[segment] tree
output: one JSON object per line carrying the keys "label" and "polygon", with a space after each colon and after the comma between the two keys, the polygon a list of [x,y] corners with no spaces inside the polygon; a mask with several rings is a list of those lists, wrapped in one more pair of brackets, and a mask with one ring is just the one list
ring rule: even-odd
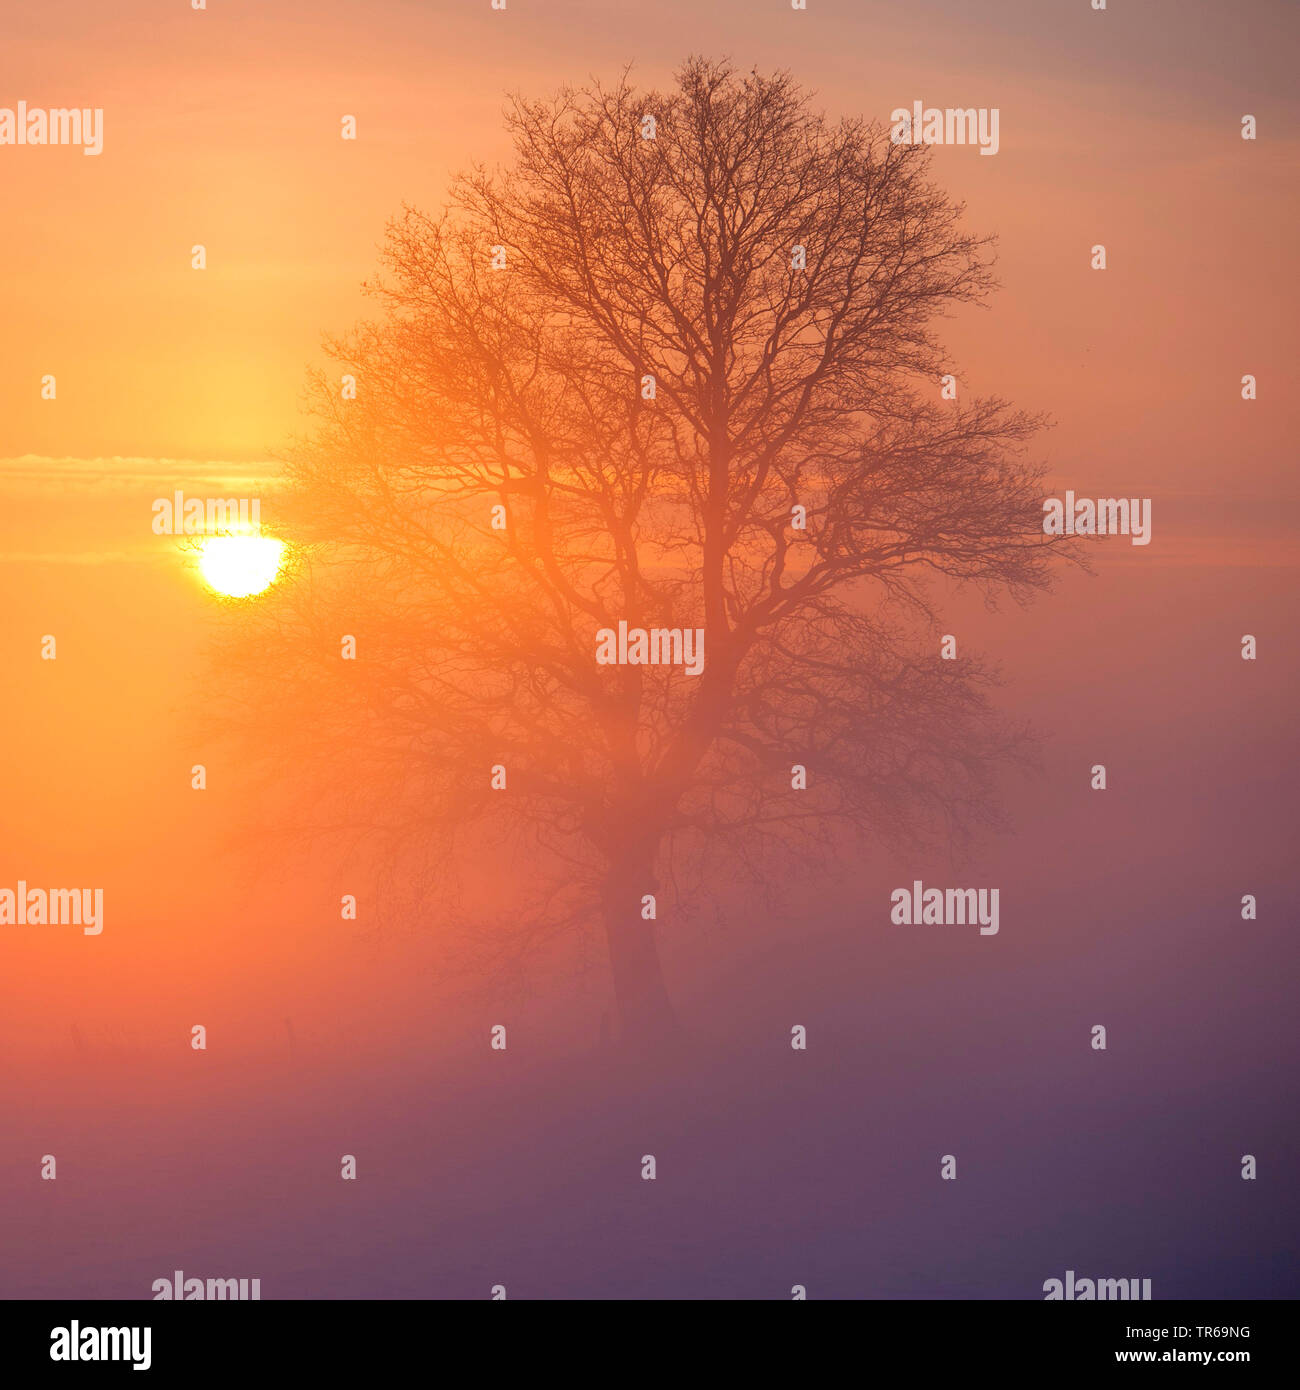
{"label": "tree", "polygon": [[[1046,584],[1051,545],[1041,530],[1041,471],[1022,458],[1037,421],[997,400],[943,401],[938,382],[951,369],[932,330],[937,318],[991,290],[989,243],[962,230],[961,213],[930,181],[925,147],[893,144],[879,125],[823,117],[792,79],[695,59],[664,93],[598,85],[508,107],[514,165],[459,177],[439,217],[409,209],[389,230],[384,281],[370,287],[383,313],[330,347],[357,390],[347,399],[333,374],[314,381],[315,431],[286,460],[294,498],[285,527],[298,563],[261,608],[252,666],[302,739],[352,762],[345,799],[355,817],[421,836],[450,835],[474,820],[523,827],[556,858],[555,890],[528,929],[599,911],[624,1033],[652,1038],[672,1016],[643,896],[707,862],[760,878],[777,852],[806,854],[845,835],[919,836],[934,820],[959,833],[984,814],[992,771],[1018,744],[985,700],[986,673],[974,660],[940,661],[935,640],[918,645],[916,622],[930,616],[927,580],[939,573],[1022,598]],[[705,666],[596,663],[601,632],[630,629],[703,629]],[[337,634],[365,627],[356,663],[340,663]]]}

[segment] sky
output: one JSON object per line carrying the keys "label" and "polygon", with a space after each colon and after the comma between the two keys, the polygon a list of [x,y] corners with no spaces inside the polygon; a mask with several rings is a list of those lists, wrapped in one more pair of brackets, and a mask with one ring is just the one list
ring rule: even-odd
{"label": "sky", "polygon": [[[105,152],[8,148],[3,172],[11,211],[0,226],[5,320],[23,325],[0,349],[4,455],[265,459],[296,427],[304,365],[319,360],[321,334],[346,328],[366,309],[358,287],[373,274],[384,225],[407,202],[436,209],[451,172],[508,154],[499,117],[507,91],[543,92],[633,63],[641,81],[661,83],[688,53],[728,53],[738,65],[788,66],[834,112],[884,120],[900,104],[999,105],[1002,149],[994,159],[942,147],[935,162],[949,189],[969,202],[971,226],[1000,236],[1004,293],[994,314],[972,314],[951,341],[970,383],[1046,409],[1072,430],[1052,446],[1072,468],[1146,476],[1230,503],[1241,487],[1240,416],[1203,417],[1253,365],[1262,375],[1250,474],[1273,487],[1287,477],[1281,382],[1267,373],[1294,345],[1294,319],[1277,287],[1287,279],[1297,97],[1283,77],[1297,22],[1288,5],[1115,4],[1102,14],[1076,3],[870,5],[819,0],[800,13],[776,2],[717,5],[522,3],[496,13],[485,4],[210,4],[207,10],[129,1],[112,10],[58,0],[10,18],[0,88],[34,104],[104,107]],[[1089,270],[1089,247],[1109,246],[1104,278]],[[57,408],[39,398],[46,371],[60,380]],[[1240,141],[1240,115],[1256,115],[1262,138]],[[340,139],[342,115],[357,116],[358,140]],[[192,245],[207,247],[208,269],[190,269]],[[1101,421],[1091,403],[1101,389],[1111,406]]]}
{"label": "sky", "polygon": [[[140,1297],[173,1268],[263,1278],[263,1297],[484,1297],[499,1279],[523,1296],[787,1297],[795,1282],[824,1297],[1032,1297],[1064,1269],[1155,1278],[1158,1297],[1295,1296],[1296,1044],[1293,1027],[1297,520],[1295,235],[1300,11],[1285,3],[927,3],[541,0],[279,4],[50,0],[6,16],[0,103],[104,108],[104,151],[0,147],[0,770],[0,880],[105,882],[110,914],[102,937],[1,932],[0,1175],[10,1247],[0,1294]],[[205,735],[206,661],[224,615],[185,554],[151,530],[151,502],[176,490],[256,485],[269,500],[323,338],[364,317],[385,225],[406,203],[435,211],[455,170],[506,159],[503,100],[621,71],[658,85],[692,52],[792,72],[829,112],[886,121],[896,106],[998,106],[1000,152],[937,148],[934,175],[998,241],[1000,292],[945,330],[961,392],[995,392],[1054,421],[1035,447],[1058,490],[1153,499],[1153,543],[1109,542],[1031,607],[990,611],[971,593],[944,594],[947,627],[1002,668],[1001,706],[1037,730],[1041,767],[1004,787],[1011,831],[980,846],[962,871],[1003,886],[1003,930],[988,941],[892,933],[882,907],[893,884],[950,872],[941,861],[851,863],[788,916],[667,924],[665,970],[698,1039],[692,1063],[628,1081],[595,1050],[604,996],[587,979],[487,998],[448,977],[435,904],[419,922],[343,927],[335,908],[350,871],[307,848],[268,866],[235,842],[248,792]],[[496,1057],[482,1040],[505,1015],[520,1044]],[[186,1041],[196,1020],[211,1026],[213,1049],[197,1059]],[[338,1183],[338,1154],[360,1155],[357,1189]],[[635,1180],[647,1151],[664,1157],[658,1186]],[[790,1023],[809,1024],[811,1052],[790,1054]],[[188,768],[212,764],[212,789],[196,799]],[[933,1180],[947,1152],[960,1155],[957,1184]],[[1087,1029],[1105,1020],[1112,1050],[1092,1053]],[[1096,762],[1112,771],[1103,803],[1087,781]],[[47,1152],[60,1155],[57,1183],[35,1181]],[[1246,1152],[1261,1154],[1259,1182],[1237,1176]],[[1240,921],[1241,894],[1258,893],[1260,920]],[[1243,633],[1258,637],[1258,662],[1239,659]]]}

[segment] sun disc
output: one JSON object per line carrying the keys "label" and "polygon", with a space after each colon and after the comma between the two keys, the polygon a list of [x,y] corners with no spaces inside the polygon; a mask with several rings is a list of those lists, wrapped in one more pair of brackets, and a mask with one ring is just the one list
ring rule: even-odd
{"label": "sun disc", "polygon": [[247,535],[221,535],[208,538],[202,545],[199,561],[199,569],[206,583],[215,591],[225,596],[237,598],[248,597],[262,592],[274,582],[282,565],[285,547],[283,542],[271,537]]}

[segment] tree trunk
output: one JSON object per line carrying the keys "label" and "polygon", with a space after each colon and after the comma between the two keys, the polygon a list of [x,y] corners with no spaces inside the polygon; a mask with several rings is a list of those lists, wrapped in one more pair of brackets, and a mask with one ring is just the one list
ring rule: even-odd
{"label": "tree trunk", "polygon": [[676,1022],[666,989],[655,942],[656,922],[642,918],[642,897],[647,894],[658,894],[653,872],[658,836],[641,835],[617,846],[610,855],[601,895],[615,998],[621,1024],[620,1041],[633,1047],[649,1046],[674,1034]]}

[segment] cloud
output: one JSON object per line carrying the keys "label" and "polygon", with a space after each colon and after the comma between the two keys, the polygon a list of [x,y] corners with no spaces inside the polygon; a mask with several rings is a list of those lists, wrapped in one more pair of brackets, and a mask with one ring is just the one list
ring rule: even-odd
{"label": "cloud", "polygon": [[126,490],[147,486],[168,493],[176,488],[204,486],[223,492],[244,489],[271,490],[282,483],[278,465],[271,460],[235,461],[111,456],[86,459],[29,455],[0,458],[0,489],[31,493],[42,493],[80,485],[88,488]]}

